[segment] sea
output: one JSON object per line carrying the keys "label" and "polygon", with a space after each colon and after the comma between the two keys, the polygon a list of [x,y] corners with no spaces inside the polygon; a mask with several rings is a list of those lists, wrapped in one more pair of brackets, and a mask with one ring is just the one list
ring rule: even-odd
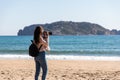
{"label": "sea", "polygon": [[[49,43],[51,50],[48,52],[46,52],[46,56],[48,60],[97,60],[114,61],[120,61],[120,35],[82,35],[80,36],[50,36],[50,43]],[[33,59],[33,57],[29,56],[28,50],[31,43],[31,41],[33,38],[33,36],[0,36],[0,59]]]}

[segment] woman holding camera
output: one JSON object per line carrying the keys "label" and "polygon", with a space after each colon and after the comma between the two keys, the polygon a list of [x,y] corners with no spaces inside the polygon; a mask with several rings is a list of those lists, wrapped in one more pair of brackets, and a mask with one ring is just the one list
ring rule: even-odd
{"label": "woman holding camera", "polygon": [[49,45],[48,41],[49,43],[48,38],[48,34],[46,34],[46,37],[44,41],[43,37],[43,33],[44,29],[43,30],[42,26],[38,26],[38,28],[37,26],[34,32],[34,42],[37,46],[39,49],[41,45],[41,48],[39,52],[39,55],[33,59],[35,59],[36,72],[35,73],[35,80],[39,80],[38,79],[40,72],[41,67],[43,72],[42,75],[42,80],[45,80],[46,78],[47,72],[47,68],[46,55],[45,57],[46,52],[45,51],[49,49],[49,47],[48,49]]}

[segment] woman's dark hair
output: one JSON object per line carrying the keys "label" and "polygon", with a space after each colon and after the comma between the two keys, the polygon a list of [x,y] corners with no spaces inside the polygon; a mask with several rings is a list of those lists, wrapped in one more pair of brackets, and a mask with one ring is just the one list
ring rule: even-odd
{"label": "woman's dark hair", "polygon": [[34,40],[36,44],[40,42],[40,34],[42,34],[43,30],[42,26],[37,26],[34,32]]}

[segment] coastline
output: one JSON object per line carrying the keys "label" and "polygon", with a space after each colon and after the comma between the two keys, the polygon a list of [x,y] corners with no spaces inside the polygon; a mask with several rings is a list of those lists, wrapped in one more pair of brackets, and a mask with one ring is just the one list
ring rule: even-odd
{"label": "coastline", "polygon": [[[48,71],[47,80],[86,80],[90,79],[91,80],[95,79],[99,80],[104,79],[111,80],[115,80],[120,79],[120,62],[118,61],[104,61],[88,60],[47,60],[48,66]],[[33,80],[34,78],[34,74],[35,70],[34,61],[33,59],[1,59],[0,62],[1,67],[0,70],[0,80]]]}

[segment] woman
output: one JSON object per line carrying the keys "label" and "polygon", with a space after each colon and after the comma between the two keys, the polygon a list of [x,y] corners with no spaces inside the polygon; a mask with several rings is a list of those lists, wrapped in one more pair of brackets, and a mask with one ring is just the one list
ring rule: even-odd
{"label": "woman", "polygon": [[35,76],[35,80],[39,80],[38,79],[40,72],[41,67],[43,72],[42,75],[42,80],[45,80],[46,79],[47,71],[47,65],[46,58],[45,54],[47,54],[45,52],[48,48],[48,34],[47,37],[46,41],[44,40],[42,34],[43,36],[43,31],[44,31],[42,27],[43,26],[39,26],[37,27],[36,28],[34,32],[34,43],[37,45],[38,49],[42,44],[41,50],[40,48],[39,54],[36,58],[35,56],[35,63],[36,69]]}

